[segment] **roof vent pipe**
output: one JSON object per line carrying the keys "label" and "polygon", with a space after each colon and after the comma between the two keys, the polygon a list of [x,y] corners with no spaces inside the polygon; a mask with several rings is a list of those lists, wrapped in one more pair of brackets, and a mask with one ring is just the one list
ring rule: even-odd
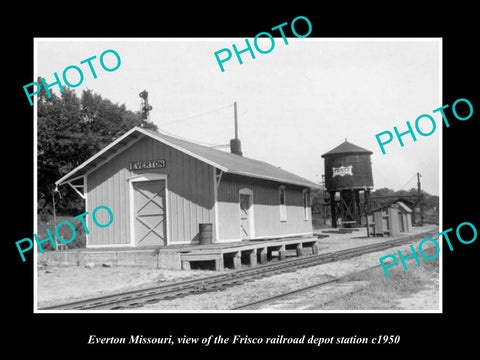
{"label": "roof vent pipe", "polygon": [[239,156],[242,156],[243,154],[241,150],[241,143],[239,138],[238,137],[238,131],[237,110],[237,105],[235,101],[234,104],[234,114],[235,134],[235,138],[230,140],[230,150],[232,154],[235,154]]}

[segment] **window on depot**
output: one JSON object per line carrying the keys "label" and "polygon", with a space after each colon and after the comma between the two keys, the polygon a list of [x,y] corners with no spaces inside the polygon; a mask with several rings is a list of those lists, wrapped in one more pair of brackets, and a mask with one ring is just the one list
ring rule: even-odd
{"label": "window on depot", "polygon": [[310,203],[309,205],[310,198],[308,189],[304,189],[303,192],[303,204],[304,220],[309,220],[309,215]]}

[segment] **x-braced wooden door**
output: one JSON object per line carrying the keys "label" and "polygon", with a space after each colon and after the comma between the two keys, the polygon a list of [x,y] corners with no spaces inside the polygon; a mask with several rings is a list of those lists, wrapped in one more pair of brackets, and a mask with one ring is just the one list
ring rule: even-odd
{"label": "x-braced wooden door", "polygon": [[167,215],[166,206],[166,185],[164,180],[153,180],[149,181],[141,181],[133,183],[134,193],[134,206],[135,246],[167,245],[166,217]]}

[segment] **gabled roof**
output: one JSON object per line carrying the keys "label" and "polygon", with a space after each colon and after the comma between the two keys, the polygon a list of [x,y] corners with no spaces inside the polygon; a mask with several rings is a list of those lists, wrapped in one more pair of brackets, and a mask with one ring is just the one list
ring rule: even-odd
{"label": "gabled roof", "polygon": [[114,157],[117,152],[146,136],[172,147],[176,149],[225,172],[240,175],[302,186],[310,188],[320,188],[320,185],[275,166],[264,162],[237,155],[197,144],[158,132],[138,127],[134,127],[109,145],[64,176],[55,183],[57,186],[75,180],[101,165],[106,161]]}
{"label": "gabled roof", "polygon": [[333,149],[326,153],[321,156],[323,157],[338,154],[360,153],[363,153],[372,154],[372,152],[368,150],[356,145],[349,142],[345,140],[345,142],[339,145]]}
{"label": "gabled roof", "polygon": [[400,201],[396,201],[396,204],[405,212],[409,213],[413,213],[413,212],[404,202]]}

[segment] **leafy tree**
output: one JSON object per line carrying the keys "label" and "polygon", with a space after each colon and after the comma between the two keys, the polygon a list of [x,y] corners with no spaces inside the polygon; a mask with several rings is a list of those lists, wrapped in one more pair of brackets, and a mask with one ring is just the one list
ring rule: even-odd
{"label": "leafy tree", "polygon": [[[158,129],[153,123],[143,120],[140,113],[127,110],[124,104],[120,105],[114,103],[89,90],[84,90],[79,99],[75,92],[67,87],[63,87],[65,91],[57,96],[54,92],[49,99],[43,87],[37,98],[37,166],[37,183],[38,203],[40,212],[51,212],[52,202],[52,195],[55,181],[76,167],[117,138],[135,126],[141,126],[154,130]],[[68,186],[59,187],[60,195],[56,197],[57,212],[78,214],[84,207],[83,200]]]}
{"label": "leafy tree", "polygon": [[[374,209],[380,207],[387,206],[396,200],[400,198],[405,197],[409,201],[414,204],[417,200],[416,195],[417,197],[418,192],[417,188],[412,188],[408,190],[401,190],[395,191],[391,189],[387,188],[383,188],[375,190],[371,193],[372,201],[372,208]],[[438,210],[439,202],[439,197],[435,195],[432,195],[427,192],[423,190],[421,192],[424,210],[430,209],[434,210]],[[389,196],[391,197],[381,198],[383,196]]]}

